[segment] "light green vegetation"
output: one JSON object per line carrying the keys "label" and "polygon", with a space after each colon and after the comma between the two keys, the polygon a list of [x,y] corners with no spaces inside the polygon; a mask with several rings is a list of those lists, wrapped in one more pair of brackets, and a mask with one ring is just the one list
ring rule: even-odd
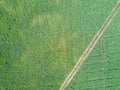
{"label": "light green vegetation", "polygon": [[120,9],[114,18],[111,23],[103,34],[101,38],[98,42],[97,44],[91,53],[87,58],[85,62],[84,62],[82,66],[74,77],[72,81],[70,83],[66,89],[67,90],[119,90],[120,88],[120,66],[120,47],[119,48],[120,40],[120,29],[119,31],[120,25],[119,26],[120,22],[119,20],[120,16]]}
{"label": "light green vegetation", "polygon": [[[0,0],[0,90],[58,90],[65,79],[74,66],[77,61],[96,33],[102,25],[107,17],[110,13],[116,4],[118,0],[109,0],[111,1],[105,0]],[[84,80],[84,76],[82,73],[80,78]],[[114,24],[112,27],[114,28]],[[81,89],[83,85],[82,84]]]}

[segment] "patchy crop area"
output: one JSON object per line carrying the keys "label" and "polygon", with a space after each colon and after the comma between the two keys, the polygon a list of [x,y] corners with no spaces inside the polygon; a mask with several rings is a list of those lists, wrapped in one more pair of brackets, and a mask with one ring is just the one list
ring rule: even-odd
{"label": "patchy crop area", "polygon": [[[62,84],[78,60],[93,38],[117,3],[118,0],[87,0],[0,0],[0,90],[59,90]],[[87,80],[91,80],[95,79],[96,80],[103,75],[104,77],[111,78],[110,75],[113,76],[112,74],[117,75],[113,78],[108,80],[110,80],[116,83],[120,79],[116,79],[119,75],[117,65],[120,65],[116,60],[120,57],[116,58],[116,54],[107,53],[112,59],[106,57],[106,52],[110,52],[114,53],[119,51],[119,44],[118,40],[119,34],[119,22],[118,18],[120,18],[120,13],[118,13],[113,21],[110,25],[109,30],[106,30],[105,35],[103,36],[96,46],[97,50],[95,49],[87,59],[66,89],[71,90],[75,90],[84,89],[88,87],[94,87],[90,90],[94,90],[93,88],[101,87],[106,86],[111,86],[111,83],[107,83],[107,80],[107,79],[98,80],[98,81],[87,82]],[[98,57],[99,58],[106,58],[103,63],[98,64],[100,65],[90,63],[98,63]],[[99,56],[90,58],[90,57],[92,55],[99,54]],[[113,69],[113,64],[116,69],[109,72],[109,69]],[[101,55],[101,51],[105,53],[105,55]],[[110,46],[105,48],[104,44]],[[116,62],[107,62],[111,60]],[[104,68],[104,71],[98,72]],[[100,59],[99,61],[102,62],[103,59]],[[111,44],[114,48],[112,50]],[[89,71],[91,73],[85,73]],[[115,38],[110,38],[113,36]],[[107,37],[104,39],[104,36]],[[100,42],[103,41],[103,44]],[[116,88],[120,88],[119,86]]]}

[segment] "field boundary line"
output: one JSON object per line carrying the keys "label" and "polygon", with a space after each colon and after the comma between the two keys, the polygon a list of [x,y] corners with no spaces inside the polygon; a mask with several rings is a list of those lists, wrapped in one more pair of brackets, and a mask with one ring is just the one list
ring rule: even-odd
{"label": "field boundary line", "polygon": [[98,40],[99,40],[103,33],[109,25],[111,21],[119,9],[120,7],[120,1],[119,1],[108,17],[102,26],[94,37],[92,41],[91,41],[89,45],[84,52],[74,67],[68,76],[63,83],[60,88],[60,90],[64,90],[70,82],[74,76],[75,75],[82,64],[88,56],[96,44]]}

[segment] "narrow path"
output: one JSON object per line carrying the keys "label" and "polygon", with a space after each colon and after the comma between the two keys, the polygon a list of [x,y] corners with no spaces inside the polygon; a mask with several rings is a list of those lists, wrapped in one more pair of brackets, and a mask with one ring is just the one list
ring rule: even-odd
{"label": "narrow path", "polygon": [[120,7],[120,1],[115,7],[111,13],[108,17],[107,19],[102,26],[98,32],[93,39],[90,44],[85,51],[76,64],[73,69],[64,82],[60,88],[60,90],[64,90],[70,82],[71,80],[74,76],[82,64],[88,56],[94,47],[101,36],[110,23],[113,17],[117,12]]}

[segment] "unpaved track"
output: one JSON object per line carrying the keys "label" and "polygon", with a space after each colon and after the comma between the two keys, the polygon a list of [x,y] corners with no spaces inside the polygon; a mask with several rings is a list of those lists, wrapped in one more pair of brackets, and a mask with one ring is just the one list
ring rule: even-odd
{"label": "unpaved track", "polygon": [[117,12],[120,7],[120,1],[115,7],[111,13],[108,17],[107,19],[102,26],[98,32],[93,39],[90,44],[85,51],[76,64],[73,69],[64,82],[60,88],[60,90],[64,90],[70,82],[73,77],[76,73],[84,61],[88,56],[96,44],[99,39],[102,35],[103,33],[110,23],[113,17]]}

